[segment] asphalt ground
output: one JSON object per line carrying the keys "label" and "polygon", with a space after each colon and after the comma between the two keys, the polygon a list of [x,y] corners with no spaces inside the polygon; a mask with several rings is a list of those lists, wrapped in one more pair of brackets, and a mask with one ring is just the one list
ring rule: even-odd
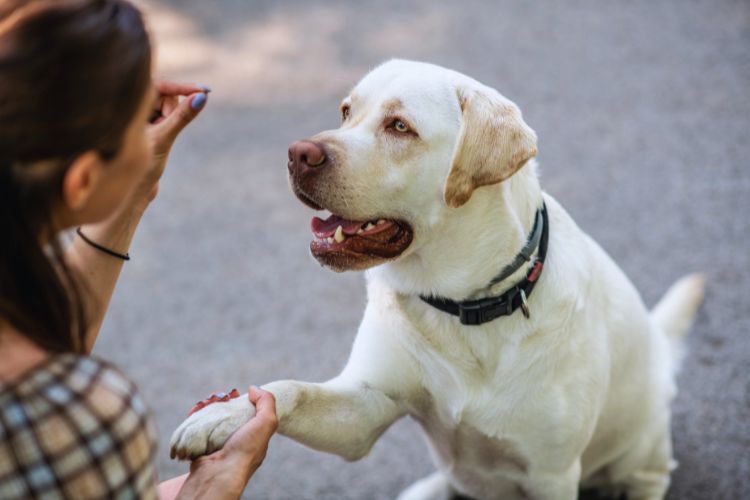
{"label": "asphalt ground", "polygon": [[[675,455],[678,460],[670,500],[750,499],[750,223],[748,217],[750,186],[750,2],[725,0],[476,2],[384,1],[372,2],[143,0],[158,44],[158,74],[213,86],[206,111],[179,139],[158,198],[141,224],[95,353],[119,364],[139,385],[153,409],[161,435],[158,465],[162,479],[187,471],[187,465],[168,459],[168,438],[193,403],[211,392],[286,378],[320,382],[337,374],[344,365],[364,307],[364,287],[361,273],[336,274],[320,268],[308,254],[310,212],[292,196],[286,181],[286,153],[289,142],[338,125],[338,102],[365,72],[392,56],[434,62],[469,74],[515,101],[538,134],[543,185],[615,259],[651,305],[671,283],[686,273],[701,270],[709,276],[706,301],[688,338],[689,352],[681,373],[673,421]],[[303,447],[283,437],[274,437],[266,460],[246,491],[248,499],[386,499],[433,470],[420,429],[406,418],[391,427],[366,458],[353,464]]]}

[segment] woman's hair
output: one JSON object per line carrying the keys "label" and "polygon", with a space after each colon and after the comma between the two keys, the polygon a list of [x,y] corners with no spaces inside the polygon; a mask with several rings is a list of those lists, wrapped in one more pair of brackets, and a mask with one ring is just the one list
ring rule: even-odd
{"label": "woman's hair", "polygon": [[53,212],[62,201],[62,186],[65,173],[75,158],[87,151],[95,151],[106,161],[118,154],[125,133],[150,85],[151,46],[140,12],[126,0],[0,0],[0,317],[43,349],[55,352],[84,351],[87,326],[82,284],[64,263],[62,246],[53,223]]}

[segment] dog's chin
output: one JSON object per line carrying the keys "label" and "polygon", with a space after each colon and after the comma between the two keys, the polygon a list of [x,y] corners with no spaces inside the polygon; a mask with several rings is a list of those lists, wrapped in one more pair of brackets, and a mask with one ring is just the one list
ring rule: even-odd
{"label": "dog's chin", "polygon": [[315,217],[311,224],[315,238],[310,245],[311,254],[324,266],[338,272],[367,269],[398,258],[411,244],[413,237],[413,231],[410,225],[400,220],[377,218],[367,221],[350,220],[336,215],[332,215],[325,220]]}
{"label": "dog's chin", "polygon": [[362,271],[393,260],[399,257],[398,255],[391,257],[384,257],[343,250],[330,251],[321,249],[315,241],[310,244],[311,253],[320,264],[336,272],[355,271]]}
{"label": "dog's chin", "polygon": [[[364,270],[397,259],[412,243],[414,233],[411,225],[404,221],[377,216],[366,220],[354,220],[334,214],[325,219],[314,217],[310,223],[314,238],[310,245],[310,251],[320,264],[337,272]],[[295,195],[302,203],[316,210],[323,210],[325,206],[304,190],[292,179],[291,185]]]}
{"label": "dog's chin", "polygon": [[313,255],[321,265],[326,267],[336,272],[357,271],[362,271],[386,262],[390,259],[357,255],[335,254],[318,254],[311,248]]}

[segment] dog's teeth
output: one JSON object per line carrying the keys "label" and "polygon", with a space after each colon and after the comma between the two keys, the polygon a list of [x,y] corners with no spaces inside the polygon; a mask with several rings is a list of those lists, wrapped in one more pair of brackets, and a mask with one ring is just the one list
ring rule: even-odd
{"label": "dog's teeth", "polygon": [[363,233],[365,231],[361,228],[359,229],[358,229],[356,234],[358,234],[358,235]]}
{"label": "dog's teeth", "polygon": [[365,231],[367,231],[371,229],[376,226],[374,226],[370,221],[370,224],[369,222],[365,228]]}
{"label": "dog's teeth", "polygon": [[331,237],[327,237],[326,240],[326,242],[330,244],[334,242],[334,239]]}
{"label": "dog's teeth", "polygon": [[386,223],[386,220],[384,219],[380,219],[377,221],[377,225],[381,225]]}
{"label": "dog's teeth", "polygon": [[343,242],[345,239],[345,235],[344,237],[342,226],[338,226],[334,235],[334,240],[339,243]]}

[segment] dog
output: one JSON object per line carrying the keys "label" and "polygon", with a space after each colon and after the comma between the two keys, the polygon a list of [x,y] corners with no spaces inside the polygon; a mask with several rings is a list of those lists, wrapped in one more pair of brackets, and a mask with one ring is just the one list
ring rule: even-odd
{"label": "dog", "polygon": [[[366,270],[368,302],[349,359],[341,374],[326,382],[275,381],[263,387],[276,396],[280,433],[312,448],[356,460],[366,455],[380,435],[396,420],[408,414],[419,423],[426,435],[438,470],[401,493],[399,499],[447,499],[459,494],[479,499],[576,499],[580,487],[615,489],[632,499],[663,499],[673,470],[669,406],[676,393],[675,377],[684,337],[703,298],[704,276],[695,273],[678,281],[649,313],[632,283],[598,244],[582,231],[554,198],[541,190],[538,175],[536,134],[524,121],[518,107],[493,89],[463,74],[426,63],[392,59],[367,74],[341,103],[341,127],[290,145],[288,167],[291,186],[298,199],[313,209],[331,211],[329,218],[313,218],[311,254],[323,265],[337,271]],[[255,413],[246,397],[208,406],[190,417],[173,433],[172,456],[190,459],[219,449],[231,433]]]}

